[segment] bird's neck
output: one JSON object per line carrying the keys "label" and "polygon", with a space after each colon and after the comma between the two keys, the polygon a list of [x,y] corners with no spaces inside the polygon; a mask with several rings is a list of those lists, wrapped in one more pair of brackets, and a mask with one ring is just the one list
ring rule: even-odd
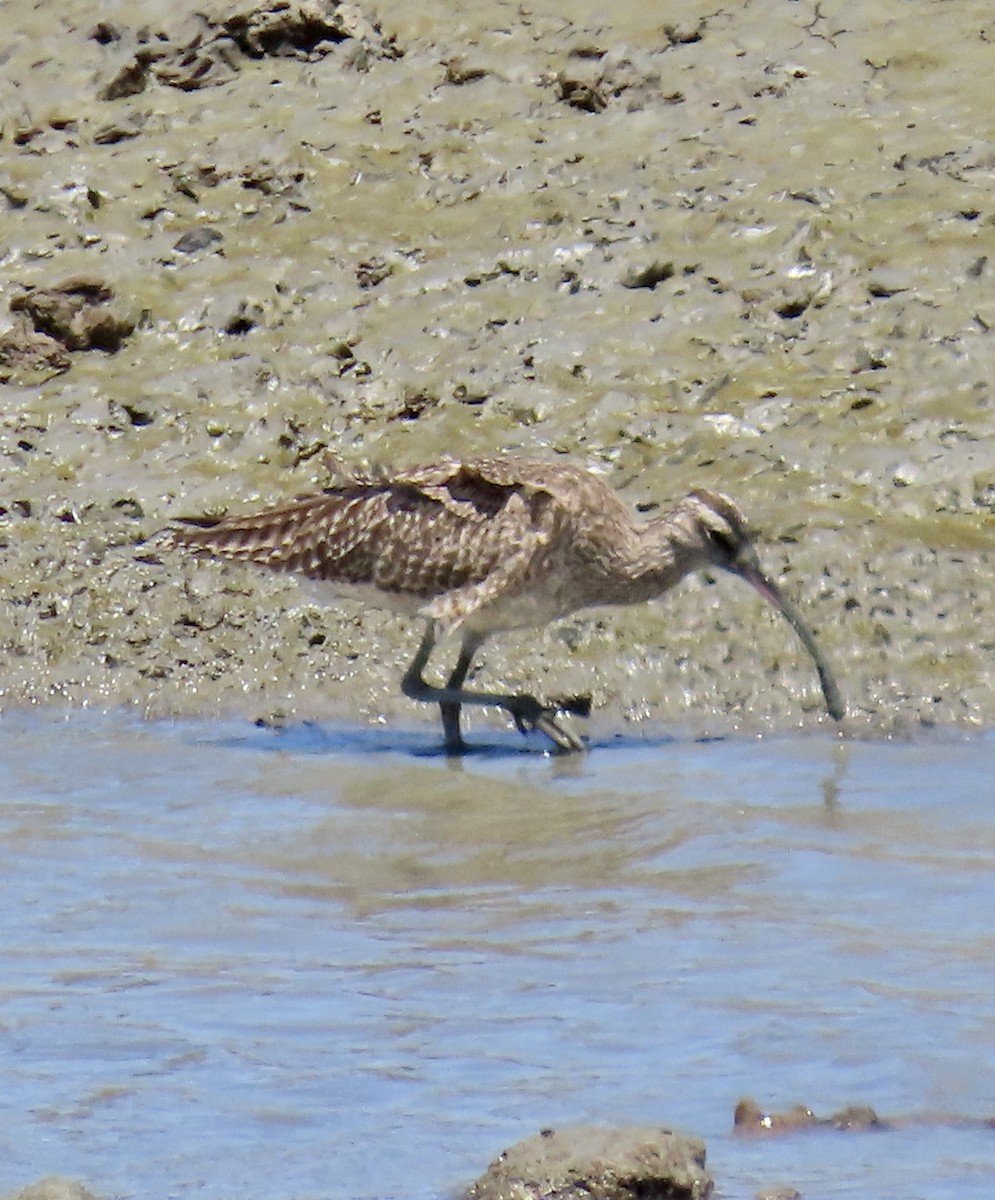
{"label": "bird's neck", "polygon": [[703,558],[699,543],[684,511],[680,507],[638,527],[636,552],[631,561],[633,577],[640,580],[649,597],[661,595],[679,582],[689,573],[703,564]]}
{"label": "bird's neck", "polygon": [[679,506],[673,511],[639,525],[629,525],[624,536],[616,538],[611,548],[611,562],[605,562],[604,588],[611,594],[605,597],[605,603],[633,603],[658,597],[674,586],[687,574],[702,564],[703,557],[688,515]]}

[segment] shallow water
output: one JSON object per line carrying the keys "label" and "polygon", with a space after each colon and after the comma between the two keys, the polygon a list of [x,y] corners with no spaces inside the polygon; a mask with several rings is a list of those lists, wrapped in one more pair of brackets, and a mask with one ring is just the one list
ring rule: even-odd
{"label": "shallow water", "polygon": [[[489,748],[455,766],[432,753],[434,733],[300,726],[279,732],[233,723],[143,723],[123,717],[6,715],[0,722],[0,819],[7,852],[0,893],[5,931],[0,997],[5,1119],[0,1124],[0,1189],[56,1172],[79,1177],[101,1196],[439,1197],[469,1182],[501,1148],[543,1126],[587,1121],[667,1123],[705,1137],[721,1196],[750,1198],[761,1185],[792,1184],[807,1197],[991,1197],[995,1131],[956,1122],[993,1115],[995,836],[991,822],[991,738],[913,744],[839,743],[820,737],[752,741],[605,743],[581,761],[551,760],[511,735],[481,735]],[[744,1093],[777,1110],[801,1101],[823,1115],[854,1101],[912,1122],[887,1133],[806,1132],[760,1142],[731,1135],[733,1106]]]}

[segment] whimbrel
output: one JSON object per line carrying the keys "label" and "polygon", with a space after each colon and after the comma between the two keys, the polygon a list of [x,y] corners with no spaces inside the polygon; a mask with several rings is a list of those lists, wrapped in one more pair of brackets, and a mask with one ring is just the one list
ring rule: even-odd
{"label": "whimbrel", "polygon": [[[555,719],[564,711],[586,716],[590,701],[580,698],[544,704],[531,695],[468,690],[463,686],[474,656],[488,636],[498,631],[540,626],[586,607],[640,603],[661,596],[694,569],[717,567],[741,576],[788,619],[816,664],[828,712],[839,720],[845,711],[835,680],[802,616],[762,570],[740,510],[725,496],[702,490],[693,492],[666,514],[638,523],[606,482],[574,463],[533,461],[510,456],[452,461],[378,475],[339,470],[333,487],[248,516],[191,519],[165,532],[160,543],[292,573],[325,586],[328,598],[350,596],[427,621],[424,637],[401,683],[407,698],[439,704],[447,752],[464,751],[460,722],[462,704],[493,705],[508,711],[520,731],[540,730],[563,752],[584,749],[580,739]],[[457,663],[443,686],[427,683],[423,673],[439,637],[459,631],[461,642]]]}

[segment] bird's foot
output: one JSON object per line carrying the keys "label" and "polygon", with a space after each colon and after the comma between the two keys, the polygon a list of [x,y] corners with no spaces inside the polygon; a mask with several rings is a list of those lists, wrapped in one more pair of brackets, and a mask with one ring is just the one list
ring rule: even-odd
{"label": "bird's foot", "polygon": [[447,734],[444,739],[444,752],[447,757],[454,758],[458,758],[463,756],[469,751],[466,743],[460,734],[453,738]]}
{"label": "bird's foot", "polygon": [[558,724],[555,718],[562,711],[586,717],[590,710],[590,698],[578,697],[545,705],[531,695],[523,694],[509,697],[505,707],[512,716],[519,731],[524,734],[535,730],[544,733],[562,753],[583,751],[585,747],[581,739]]}

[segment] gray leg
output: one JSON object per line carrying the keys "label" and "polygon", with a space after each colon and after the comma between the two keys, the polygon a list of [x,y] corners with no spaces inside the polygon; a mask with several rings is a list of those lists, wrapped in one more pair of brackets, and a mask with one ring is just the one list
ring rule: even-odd
{"label": "gray leg", "polygon": [[[477,633],[468,633],[463,638],[459,656],[454,668],[445,685],[447,691],[460,691],[465,680],[473,659],[485,639],[484,635]],[[440,707],[446,749],[450,753],[462,753],[465,749],[460,726],[460,718],[461,706],[459,702],[442,701]]]}
{"label": "gray leg", "polygon": [[461,687],[473,656],[482,639],[475,635],[468,635],[464,640],[459,659],[446,686],[438,687],[425,682],[423,672],[437,640],[435,622],[430,621],[420,645],[402,680],[402,690],[409,699],[440,704],[446,747],[452,753],[459,753],[464,747],[459,728],[459,715],[461,704],[473,704],[501,707],[510,713],[520,731],[540,730],[562,751],[577,751],[585,749],[581,740],[557,724],[554,718],[561,711],[571,711],[585,716],[589,705],[581,699],[565,702],[558,705],[544,705],[535,698],[525,694],[507,694],[467,691]]}

